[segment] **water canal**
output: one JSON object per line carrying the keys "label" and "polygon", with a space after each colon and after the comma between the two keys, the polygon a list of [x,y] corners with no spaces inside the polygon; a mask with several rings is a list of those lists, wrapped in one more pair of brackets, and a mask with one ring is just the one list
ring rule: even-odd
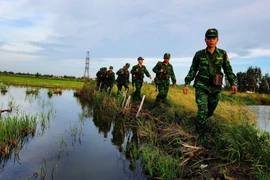
{"label": "water canal", "polygon": [[256,114],[258,118],[258,127],[263,131],[265,131],[270,132],[270,106],[264,106],[260,105],[258,106],[247,106],[247,108],[251,110],[256,113]]}
{"label": "water canal", "polygon": [[41,114],[48,119],[45,126],[39,127],[34,135],[27,138],[22,145],[21,148],[14,153],[7,159],[1,159],[0,176],[0,180],[31,179],[40,179],[42,174],[45,179],[63,179],[67,180],[76,179],[84,180],[95,179],[102,180],[115,179],[119,180],[124,179],[147,179],[142,172],[142,168],[139,160],[131,162],[123,153],[126,145],[132,137],[132,133],[126,130],[121,120],[114,117],[107,118],[103,118],[99,110],[91,107],[91,102],[84,102],[74,97],[72,90],[64,90],[61,95],[48,96],[48,89],[39,89],[37,95],[30,94],[26,94],[27,88],[10,86],[6,94],[0,94],[0,108],[3,109],[7,108],[11,102],[16,106],[17,110],[13,110],[11,114],[3,113],[1,119],[8,115],[15,116],[20,113],[35,114]]}

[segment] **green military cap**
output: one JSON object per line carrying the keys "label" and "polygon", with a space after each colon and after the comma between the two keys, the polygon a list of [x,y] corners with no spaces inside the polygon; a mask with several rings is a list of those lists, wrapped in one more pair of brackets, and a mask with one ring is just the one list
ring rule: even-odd
{"label": "green military cap", "polygon": [[107,67],[104,67],[104,70],[107,70]]}
{"label": "green military cap", "polygon": [[126,67],[130,67],[130,64],[128,63],[125,64]]}
{"label": "green military cap", "polygon": [[137,58],[137,60],[144,60],[144,58],[140,56],[140,57]]}
{"label": "green military cap", "polygon": [[212,29],[208,29],[205,34],[205,37],[218,37],[218,30],[214,28],[210,28]]}
{"label": "green military cap", "polygon": [[163,58],[166,59],[170,59],[171,56],[170,53],[165,53]]}
{"label": "green military cap", "polygon": [[110,66],[109,69],[113,69],[113,66]]}

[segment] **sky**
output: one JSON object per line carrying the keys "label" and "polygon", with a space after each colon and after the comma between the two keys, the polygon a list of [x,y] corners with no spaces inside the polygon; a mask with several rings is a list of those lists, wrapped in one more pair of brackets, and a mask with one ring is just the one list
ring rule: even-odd
{"label": "sky", "polygon": [[[154,78],[155,74],[151,71],[158,61],[162,61],[164,53],[171,53],[170,62],[173,66],[178,84],[183,84],[190,67],[195,52],[206,47],[204,39],[206,30],[210,28],[216,28],[219,32],[219,40],[217,47],[227,51],[234,72],[245,72],[250,67],[259,67],[263,75],[270,72],[270,0],[228,0],[224,1],[218,0],[67,0],[0,0],[0,71],[8,71],[34,74],[38,73],[58,76],[63,75],[81,77],[85,75],[87,53],[89,50],[89,78],[95,78],[98,70],[102,67],[114,66],[114,73],[128,63],[132,66],[137,64],[137,59],[140,55],[145,59],[143,63]],[[145,81],[151,81],[146,76]]]}

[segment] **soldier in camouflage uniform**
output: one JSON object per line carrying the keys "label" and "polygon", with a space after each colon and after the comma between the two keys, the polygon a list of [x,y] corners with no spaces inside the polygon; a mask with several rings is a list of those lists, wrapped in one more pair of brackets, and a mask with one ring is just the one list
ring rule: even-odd
{"label": "soldier in camouflage uniform", "polygon": [[131,72],[133,78],[134,76],[134,82],[136,90],[135,91],[133,95],[133,100],[136,101],[141,99],[141,90],[143,82],[144,74],[151,79],[153,79],[152,78],[147,69],[143,64],[143,60],[145,60],[141,57],[138,57],[138,64],[133,66]]}
{"label": "soldier in camouflage uniform", "polygon": [[194,57],[189,71],[185,79],[185,86],[183,90],[184,94],[188,94],[188,86],[193,79],[195,79],[194,84],[196,91],[196,102],[198,107],[198,111],[196,117],[196,130],[200,138],[202,144],[206,142],[205,136],[206,124],[206,119],[212,116],[218,104],[218,95],[222,88],[222,82],[223,74],[221,71],[222,68],[228,80],[232,87],[232,92],[234,95],[237,91],[236,82],[236,77],[233,71],[228,57],[226,51],[223,50],[216,47],[218,40],[218,31],[213,28],[207,30],[205,34],[205,40],[207,47],[197,52]]}
{"label": "soldier in camouflage uniform", "polygon": [[116,79],[118,89],[117,94],[121,94],[120,93],[123,85],[126,88],[124,89],[128,91],[129,87],[128,87],[130,80],[129,82],[129,78],[130,74],[128,70],[130,66],[129,62],[128,64],[127,62],[124,67],[118,70],[116,73],[118,75],[117,80]]}
{"label": "soldier in camouflage uniform", "polygon": [[110,94],[112,90],[114,84],[116,84],[115,77],[115,73],[113,71],[113,66],[110,66],[108,71],[107,71],[105,80],[106,90]]}
{"label": "soldier in camouflage uniform", "polygon": [[101,69],[96,73],[96,83],[97,81],[96,86],[96,90],[99,90],[100,88],[101,83],[100,85],[101,81],[102,73],[103,68],[99,68]]}
{"label": "soldier in camouflage uniform", "polygon": [[101,72],[100,81],[100,88],[101,86],[100,91],[106,91],[107,88],[106,83],[107,69],[106,67],[103,67]]}
{"label": "soldier in camouflage uniform", "polygon": [[169,62],[171,56],[169,53],[165,53],[163,59],[165,60],[162,62],[158,62],[154,68],[153,67],[153,72],[157,73],[156,74],[157,80],[157,85],[159,93],[156,98],[156,102],[166,102],[166,98],[168,93],[170,81],[170,77],[171,78],[173,85],[174,88],[176,88],[176,78],[174,72],[173,67]]}

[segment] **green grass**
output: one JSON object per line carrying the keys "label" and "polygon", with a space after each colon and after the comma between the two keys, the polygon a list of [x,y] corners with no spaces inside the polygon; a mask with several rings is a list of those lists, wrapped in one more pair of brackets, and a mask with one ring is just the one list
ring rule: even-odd
{"label": "green grass", "polygon": [[30,86],[37,87],[55,88],[66,89],[81,89],[84,83],[85,82],[73,80],[55,79],[53,78],[45,78],[31,77],[13,76],[8,76],[0,75],[0,82],[4,83],[8,85]]}

